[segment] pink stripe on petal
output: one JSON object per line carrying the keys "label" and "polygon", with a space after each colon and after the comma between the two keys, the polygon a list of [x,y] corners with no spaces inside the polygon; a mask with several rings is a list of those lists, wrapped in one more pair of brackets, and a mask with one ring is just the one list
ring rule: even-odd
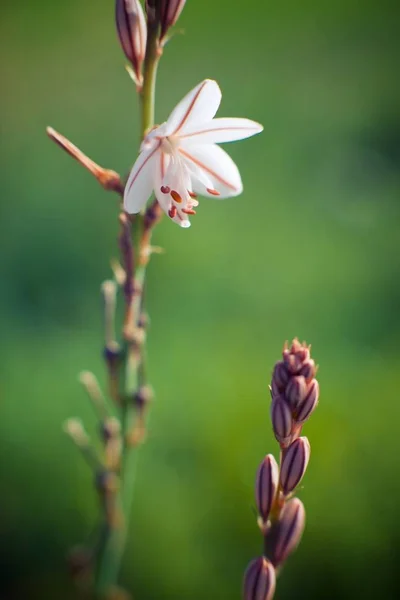
{"label": "pink stripe on petal", "polygon": [[184,151],[181,147],[177,150],[184,156],[206,172],[213,177],[222,184],[236,192],[239,189],[233,185],[228,181],[223,178],[216,172],[208,167],[203,163],[194,157],[185,150]]}
{"label": "pink stripe on petal", "polygon": [[140,166],[131,181],[128,188],[127,187],[127,192],[128,194],[137,179],[139,175],[148,162],[154,155],[160,147],[161,143],[159,141],[156,147],[146,158]]}
{"label": "pink stripe on petal", "polygon": [[189,106],[180,122],[176,128],[172,135],[175,135],[183,126],[189,117],[189,116],[193,109],[199,97],[207,82],[206,80],[201,86],[197,92]]}

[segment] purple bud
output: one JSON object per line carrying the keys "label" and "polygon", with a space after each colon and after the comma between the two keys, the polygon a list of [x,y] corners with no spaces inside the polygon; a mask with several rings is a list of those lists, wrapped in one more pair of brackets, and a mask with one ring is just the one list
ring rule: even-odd
{"label": "purple bud", "polygon": [[283,456],[280,475],[280,481],[282,489],[285,495],[287,495],[295,489],[301,480],[306,470],[310,456],[310,445],[308,439],[305,437],[298,438],[288,447]]}
{"label": "purple bud", "polygon": [[160,21],[161,19],[161,32],[160,39],[163,40],[169,28],[173,26],[177,21],[184,7],[186,0],[161,0]]}
{"label": "purple bud", "polygon": [[121,46],[125,55],[132,65],[134,74],[139,85],[142,80],[142,66],[145,56],[147,36],[147,28],[143,9],[139,0],[116,0],[116,4],[115,15],[118,34]]}
{"label": "purple bud", "polygon": [[255,498],[258,512],[264,522],[266,522],[274,502],[279,483],[279,467],[273,455],[268,454],[259,466],[256,478],[255,493]]}
{"label": "purple bud", "polygon": [[263,556],[252,561],[245,572],[243,584],[243,600],[272,600],[275,591],[276,581],[275,570],[271,563]]}
{"label": "purple bud", "polygon": [[291,374],[295,374],[299,369],[301,367],[301,363],[298,360],[295,355],[290,353],[289,350],[285,350],[283,354],[284,363]]}
{"label": "purple bud", "polygon": [[304,506],[298,498],[294,498],[286,503],[280,516],[279,520],[275,522],[267,534],[265,540],[266,551],[272,563],[275,567],[283,563],[289,555],[297,546],[301,538],[305,524],[305,511]]}
{"label": "purple bud", "polygon": [[314,379],[310,384],[307,389],[307,393],[303,401],[299,403],[296,410],[295,421],[298,423],[302,423],[307,420],[312,413],[318,405],[319,393],[319,386],[318,381]]}
{"label": "purple bud", "polygon": [[310,356],[310,347],[307,346],[305,342],[301,344],[296,337],[292,343],[289,350],[287,343],[285,344],[283,352],[283,359],[287,367],[292,374],[297,374],[305,362],[309,360]]}
{"label": "purple bud", "polygon": [[307,385],[304,377],[300,375],[300,376],[291,377],[285,391],[285,397],[289,405],[294,412],[298,406],[304,399],[306,395],[307,391]]}
{"label": "purple bud", "polygon": [[289,407],[285,400],[282,396],[277,396],[272,400],[271,407],[271,417],[273,429],[276,438],[281,445],[286,446],[289,442],[293,424],[291,412]]}
{"label": "purple bud", "polygon": [[303,375],[305,378],[307,383],[311,383],[310,382],[315,376],[316,372],[316,368],[315,363],[313,359],[309,359],[304,363],[299,372],[299,375]]}
{"label": "purple bud", "polygon": [[278,390],[281,392],[285,389],[287,384],[289,380],[289,373],[283,361],[278,361],[275,365],[272,377],[272,387],[273,391]]}

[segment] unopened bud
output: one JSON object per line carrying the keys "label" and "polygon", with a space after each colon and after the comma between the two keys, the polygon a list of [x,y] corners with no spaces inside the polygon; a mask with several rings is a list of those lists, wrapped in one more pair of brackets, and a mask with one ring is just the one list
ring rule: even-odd
{"label": "unopened bud", "polygon": [[111,342],[105,346],[103,351],[103,355],[110,368],[114,368],[117,364],[121,356],[122,351],[120,345],[116,342]]}
{"label": "unopened bud", "polygon": [[297,498],[294,498],[285,504],[278,521],[274,522],[273,526],[268,532],[265,538],[266,553],[275,567],[283,563],[297,546],[301,538],[305,524],[305,511],[303,503]]}
{"label": "unopened bud", "polygon": [[184,7],[186,0],[161,0],[160,21],[161,19],[161,33],[160,37],[161,41],[164,39],[167,32],[169,28],[173,26],[177,21]]}
{"label": "unopened bud", "polygon": [[271,600],[274,595],[276,583],[275,569],[274,568],[270,561],[263,557],[252,560],[245,573],[243,584],[243,600]]}
{"label": "unopened bud", "polygon": [[309,359],[310,355],[310,349],[305,343],[301,344],[296,337],[292,343],[289,350],[287,343],[285,344],[282,356],[285,363],[290,373],[295,374],[300,370],[304,363]]}
{"label": "unopened bud", "polygon": [[141,386],[134,395],[134,400],[135,404],[138,408],[143,409],[148,403],[152,401],[154,395],[153,391],[151,387],[147,385],[148,386]]}
{"label": "unopened bud", "polygon": [[285,397],[292,411],[295,411],[300,403],[304,400],[307,390],[307,385],[304,376],[295,376],[291,377],[285,391]]}
{"label": "unopened bud", "polygon": [[290,350],[291,353],[297,356],[298,359],[302,362],[309,359],[310,354],[310,350],[308,346],[307,346],[305,342],[301,343],[299,341],[296,337],[292,342],[292,344]]}
{"label": "unopened bud", "polygon": [[305,437],[300,437],[295,440],[287,449],[284,454],[281,467],[280,478],[281,487],[285,495],[287,495],[295,489],[301,480],[306,470],[310,456],[310,445],[308,439]]}
{"label": "unopened bud", "polygon": [[298,423],[302,423],[306,421],[310,416],[317,406],[319,398],[319,386],[318,381],[314,379],[310,384],[307,389],[307,393],[303,401],[298,405],[295,416],[295,421]]}
{"label": "unopened bud", "polygon": [[101,435],[104,441],[106,442],[110,440],[119,436],[121,429],[121,425],[119,420],[115,417],[107,417],[101,424]]}
{"label": "unopened bud", "polygon": [[260,465],[257,472],[255,490],[255,498],[258,512],[264,523],[266,523],[275,499],[279,483],[279,467],[273,455],[268,454],[264,459]]}
{"label": "unopened bud", "polygon": [[275,364],[272,379],[272,388],[275,396],[275,390],[282,392],[286,387],[288,383],[289,379],[289,373],[284,362],[280,361]]}
{"label": "unopened bud", "polygon": [[271,417],[274,434],[279,443],[284,447],[289,444],[293,421],[290,409],[283,396],[278,396],[273,399],[271,405]]}
{"label": "unopened bud", "polygon": [[132,65],[137,84],[141,86],[142,80],[142,67],[145,55],[147,36],[147,27],[143,9],[139,0],[116,0],[116,25],[121,46],[125,55]]}
{"label": "unopened bud", "polygon": [[311,383],[310,382],[315,376],[317,368],[313,359],[308,359],[310,360],[305,361],[299,372],[299,375],[303,375],[305,378],[307,383]]}

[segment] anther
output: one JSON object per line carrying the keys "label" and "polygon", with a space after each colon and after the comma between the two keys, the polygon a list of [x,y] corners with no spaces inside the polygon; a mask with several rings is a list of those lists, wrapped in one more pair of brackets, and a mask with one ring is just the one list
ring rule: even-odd
{"label": "anther", "polygon": [[173,189],[170,193],[171,196],[176,203],[181,203],[182,201],[182,199],[178,192],[174,190]]}
{"label": "anther", "polygon": [[160,187],[161,192],[165,194],[169,194],[170,192],[170,188],[167,186],[161,186],[161,189]]}
{"label": "anther", "polygon": [[206,188],[206,191],[212,195],[217,196],[221,195],[219,194],[221,193],[216,190],[217,189]]}
{"label": "anther", "polygon": [[185,208],[181,208],[182,212],[188,215],[195,215],[196,213],[196,211],[192,209]]}
{"label": "anther", "polygon": [[189,195],[192,199],[196,199],[198,196],[197,194],[193,192],[188,190]]}
{"label": "anther", "polygon": [[176,215],[177,213],[177,210],[175,206],[173,206],[169,209],[168,214],[172,220]]}

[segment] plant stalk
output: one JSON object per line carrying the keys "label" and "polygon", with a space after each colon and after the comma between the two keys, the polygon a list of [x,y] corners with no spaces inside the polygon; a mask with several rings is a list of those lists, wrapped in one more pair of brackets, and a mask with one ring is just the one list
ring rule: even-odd
{"label": "plant stalk", "polygon": [[[143,344],[138,341],[127,342],[125,354],[121,368],[125,373],[124,391],[119,395],[123,399],[121,409],[121,433],[123,441],[121,460],[120,487],[116,494],[115,503],[116,518],[107,527],[103,546],[99,554],[97,569],[95,576],[95,597],[104,600],[108,598],[112,589],[116,585],[126,544],[134,488],[138,446],[129,438],[134,425],[136,409],[134,402],[134,396],[138,389],[141,358],[144,351]],[[141,108],[141,140],[154,125],[155,96],[156,76],[159,59],[161,54],[158,41],[159,26],[153,23],[148,25],[148,34],[143,76],[143,85],[140,92]],[[142,300],[149,254],[149,246],[151,235],[145,227],[144,217],[141,213],[133,221],[131,230],[134,252],[138,255],[134,276],[134,293],[130,310],[132,331],[136,331],[143,307]]]}

